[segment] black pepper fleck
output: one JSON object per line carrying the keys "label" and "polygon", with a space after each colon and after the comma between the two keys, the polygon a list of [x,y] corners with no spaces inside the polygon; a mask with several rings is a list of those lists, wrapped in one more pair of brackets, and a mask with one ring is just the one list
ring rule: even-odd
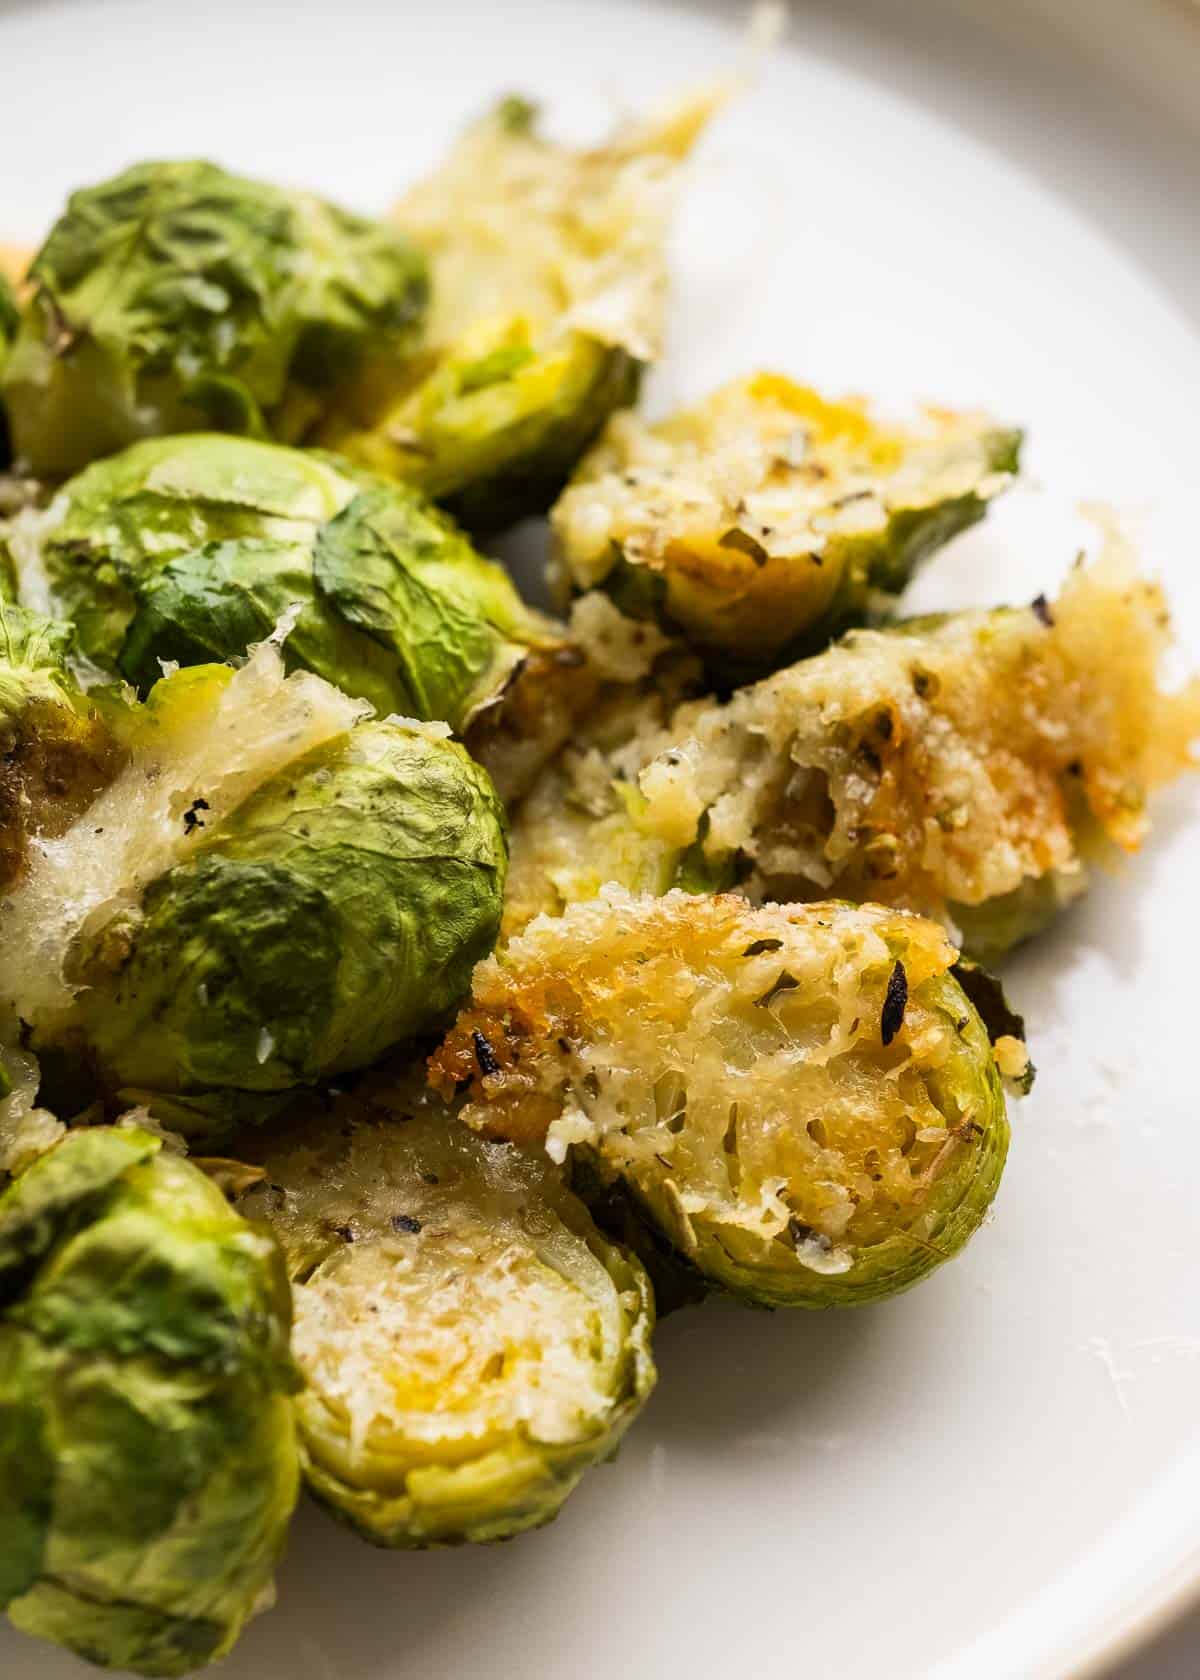
{"label": "black pepper fleck", "polygon": [[414,1234],[419,1234],[422,1228],[422,1224],[420,1220],[411,1215],[405,1214],[392,1215],[391,1223],[392,1227],[397,1233]]}
{"label": "black pepper fleck", "polygon": [[1031,604],[1033,611],[1042,624],[1047,627],[1053,627],[1055,621],[1049,604],[1044,594],[1039,594]]}

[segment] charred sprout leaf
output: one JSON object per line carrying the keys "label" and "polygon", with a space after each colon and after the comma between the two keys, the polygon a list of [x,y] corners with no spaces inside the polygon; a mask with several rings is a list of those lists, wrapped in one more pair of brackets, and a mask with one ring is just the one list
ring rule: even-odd
{"label": "charred sprout leaf", "polygon": [[316,197],[229,174],[209,162],[145,162],[106,182],[75,192],[31,266],[31,291],[2,381],[16,452],[38,476],[61,477],[146,435],[213,429],[294,439],[316,420],[339,388],[368,368],[394,364],[407,353],[428,294],[424,261],[398,230],[348,213]]}
{"label": "charred sprout leaf", "polygon": [[130,764],[0,904],[6,961],[0,987],[10,1012],[26,1021],[50,1083],[85,1075],[104,1093],[153,1103],[156,1112],[185,1134],[220,1135],[240,1119],[268,1118],[291,1088],[373,1062],[388,1046],[436,1028],[466,989],[473,965],[494,943],[505,868],[503,813],[486,774],[435,728],[360,720],[361,708],[310,674],[284,677],[277,649],[266,643],[243,668],[195,667],[163,680],[135,715]]}
{"label": "charred sprout leaf", "polygon": [[605,1175],[597,1158],[579,1154],[569,1162],[569,1180],[572,1191],[584,1202],[600,1229],[636,1256],[652,1282],[657,1320],[685,1307],[700,1304],[713,1293],[713,1283],[669,1241],[622,1179]]}
{"label": "charred sprout leaf", "polygon": [[[463,1118],[485,1134],[545,1147],[552,1157],[587,1156],[603,1179],[620,1178],[672,1246],[711,1283],[765,1306],[849,1306],[895,1294],[956,1254],[984,1218],[1001,1177],[1009,1134],[1000,1074],[982,1022],[949,970],[958,956],[941,927],[908,913],[833,903],[754,908],[737,896],[634,898],[613,887],[596,900],[535,924],[475,972],[471,1003],[429,1066],[436,1089],[464,1093]],[[486,1035],[501,1071],[481,1079],[468,1049],[475,1031]],[[895,1005],[898,967],[908,990],[901,1019]],[[884,1044],[879,1021],[890,1007],[894,1031]]]}
{"label": "charred sprout leaf", "polygon": [[85,698],[71,675],[68,662],[74,646],[71,626],[51,621],[0,600],[0,891],[8,890],[24,874],[33,840],[61,835],[120,769],[123,755],[115,725],[120,707]]}
{"label": "charred sprout leaf", "polygon": [[389,1090],[375,1079],[373,1088],[304,1123],[294,1113],[278,1140],[262,1145],[268,1181],[242,1204],[272,1222],[287,1255],[296,1301],[295,1350],[307,1383],[297,1407],[308,1487],[331,1512],[377,1545],[418,1547],[500,1539],[551,1520],[587,1468],[610,1457],[654,1385],[652,1288],[636,1259],[601,1233],[546,1162],[474,1136],[416,1083]]}
{"label": "charred sprout leaf", "polygon": [[510,936],[537,912],[555,913],[614,881],[636,892],[664,891],[697,847],[716,876],[725,868],[751,899],[799,902],[828,896],[911,908],[944,921],[973,959],[992,961],[1045,924],[1086,885],[1089,860],[1109,846],[1134,851],[1148,830],[1151,792],[1194,764],[1200,733],[1200,678],[1169,688],[1160,669],[1172,638],[1161,589],[1140,577],[1125,546],[1113,536],[1097,561],[1071,571],[1046,620],[1031,608],[963,612],[850,633],[832,647],[720,700],[684,704],[666,719],[654,695],[630,695],[621,729],[582,727],[568,752],[544,773],[516,814],[505,932]]}
{"label": "charred sprout leaf", "polygon": [[382,474],[421,486],[476,531],[496,529],[548,506],[611,412],[635,400],[641,367],[659,354],[665,287],[664,244],[681,163],[724,95],[716,88],[682,101],[661,117],[620,130],[605,146],[580,152],[546,139],[537,130],[535,106],[510,98],[464,133],[439,169],[412,190],[396,208],[395,222],[428,255],[434,288],[423,353],[396,377],[362,379],[321,434],[326,442]]}
{"label": "charred sprout leaf", "polygon": [[92,1662],[155,1676],[180,1676],[226,1653],[270,1586],[299,1488],[288,1282],[274,1240],[245,1223],[199,1169],[162,1151],[159,1138],[132,1127],[72,1132],[0,1195],[0,1530],[0,1603],[20,1630],[62,1644]]}
{"label": "charred sprout leaf", "polygon": [[977,416],[934,413],[907,429],[875,420],[861,401],[832,402],[778,375],[760,374],[727,386],[694,408],[653,426],[633,415],[617,415],[554,509],[558,574],[572,590],[605,589],[627,611],[650,614],[702,651],[716,675],[745,680],[822,646],[849,625],[865,621],[895,599],[923,558],[984,516],[990,500],[1010,483],[1018,465],[1020,434]]}
{"label": "charred sprout leaf", "polygon": [[978,963],[961,958],[951,971],[985,1026],[1003,1075],[1020,1095],[1026,1095],[1032,1088],[1037,1070],[1025,1049],[1026,1031],[1024,1018],[1011,1008],[1001,981]]}

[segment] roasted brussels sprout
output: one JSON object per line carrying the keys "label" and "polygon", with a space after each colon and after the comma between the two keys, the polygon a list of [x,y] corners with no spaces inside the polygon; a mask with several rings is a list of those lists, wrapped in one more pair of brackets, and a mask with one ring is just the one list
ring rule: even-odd
{"label": "roasted brussels sprout", "polygon": [[19,321],[19,312],[14,289],[1,269],[0,272],[0,373],[2,373],[11,344],[15,338]]}
{"label": "roasted brussels sprout", "polygon": [[71,626],[42,618],[0,598],[0,892],[7,891],[25,870],[34,841],[59,837],[122,767],[122,748],[114,724],[117,707],[87,699],[67,669],[73,642]]}
{"label": "roasted brussels sprout", "polygon": [[681,163],[725,94],[714,88],[682,101],[659,118],[620,129],[601,149],[576,151],[538,135],[535,106],[511,97],[465,133],[443,164],[396,206],[395,221],[428,255],[434,287],[424,352],[397,378],[367,376],[320,433],[324,442],[385,475],[415,483],[451,509],[472,531],[495,529],[548,507],[578,458],[613,410],[634,401],[640,369],[659,354],[665,286],[664,240]]}
{"label": "roasted brussels sprout", "polygon": [[15,294],[11,285],[4,274],[0,271],[0,358],[4,355],[16,334],[19,317]]}
{"label": "roasted brussels sprout", "polygon": [[577,1149],[627,1182],[662,1230],[705,1276],[738,1295],[768,1305],[818,1307],[857,1304],[906,1289],[960,1249],[985,1215],[1001,1176],[1009,1136],[1001,1078],[986,1030],[950,970],[958,955],[939,926],[904,912],[834,903],[753,908],[740,896],[637,898],[614,890],[535,925],[476,972],[471,1002],[430,1066],[435,1087],[467,1092],[463,1118],[488,1134],[544,1145],[556,1160]]}
{"label": "roasted brussels sprout", "polygon": [[142,163],[99,185],[76,192],[31,265],[31,292],[1,385],[17,454],[38,477],[61,477],[144,436],[212,429],[293,439],[312,425],[337,389],[365,368],[395,363],[407,353],[428,294],[424,260],[397,229],[353,215],[318,198],[229,174],[209,162]]}
{"label": "roasted brussels sprout", "polygon": [[298,1129],[292,1116],[283,1139],[264,1153],[268,1181],[242,1204],[270,1219],[283,1245],[296,1294],[295,1350],[307,1383],[298,1405],[302,1456],[309,1487],[328,1508],[377,1545],[411,1547],[500,1539],[550,1520],[588,1467],[609,1457],[652,1389],[653,1296],[642,1268],[623,1248],[605,1239],[547,1162],[474,1136],[436,1099],[413,1084],[389,1091],[380,1083]]}
{"label": "roasted brussels sprout", "polygon": [[922,424],[907,428],[874,420],[861,401],[833,402],[776,374],[760,374],[726,386],[697,406],[655,426],[630,413],[616,416],[555,507],[556,569],[568,590],[603,589],[633,616],[652,616],[702,650],[718,675],[744,677],[762,673],[826,643],[850,625],[864,622],[894,602],[921,560],[985,514],[989,500],[1009,483],[1017,468],[1021,434],[976,417],[931,410]]}
{"label": "roasted brussels sprout", "polygon": [[724,870],[752,898],[800,901],[827,896],[900,905],[937,917],[963,936],[970,954],[993,959],[1040,926],[1085,886],[1088,859],[1109,844],[1134,851],[1148,830],[1147,795],[1190,765],[1200,729],[1200,678],[1169,691],[1160,684],[1160,664],[1171,637],[1163,593],[1137,575],[1128,552],[1115,540],[1094,564],[1073,569],[1053,605],[962,613],[879,631],[854,631],[827,651],[736,693],[728,702],[686,704],[662,727],[656,707],[637,703],[597,748],[583,739],[540,779],[516,817],[505,932],[516,932],[531,916],[595,894],[606,880],[645,892],[683,883],[707,891]]}
{"label": "roasted brussels sprout", "polygon": [[239,657],[290,612],[293,621],[283,649],[288,668],[308,668],[381,712],[444,722],[475,740],[515,729],[525,743],[539,742],[531,769],[560,742],[593,686],[582,655],[565,630],[525,605],[503,569],[480,556],[453,522],[412,487],[378,481],[341,462],[274,445],[215,434],[146,440],[87,469],[65,487],[47,514],[31,512],[15,520],[9,537],[23,594],[47,600],[77,624],[82,650],[93,663],[146,691],[157,680],[164,660],[185,665]]}
{"label": "roasted brussels sprout", "polygon": [[[2,377],[12,343],[16,335],[19,319],[19,312],[15,291],[5,272],[3,249],[0,249],[0,377]],[[0,473],[11,463],[11,443],[5,410],[0,401]],[[11,593],[10,582],[4,564],[0,560],[0,598]]]}
{"label": "roasted brussels sprout", "polygon": [[505,868],[504,816],[486,774],[434,726],[360,721],[361,707],[308,673],[284,677],[277,647],[264,643],[244,668],[195,667],[162,680],[136,718],[129,764],[54,846],[38,852],[0,908],[0,1003],[23,1021],[57,1107],[88,1098],[62,1081],[83,1079],[121,1101],[153,1100],[155,1112],[185,1134],[218,1133],[236,1120],[264,1117],[291,1088],[372,1061],[391,1045],[439,1025],[466,989],[472,968],[495,940]]}
{"label": "roasted brussels sprout", "polygon": [[65,1645],[92,1662],[155,1676],[183,1675],[230,1650],[244,1623],[268,1597],[300,1482],[291,1395],[297,1383],[289,1353],[290,1303],[287,1279],[274,1240],[246,1224],[198,1168],[163,1151],[159,1138],[135,1127],[73,1131],[0,1195],[0,1601],[19,1630]]}

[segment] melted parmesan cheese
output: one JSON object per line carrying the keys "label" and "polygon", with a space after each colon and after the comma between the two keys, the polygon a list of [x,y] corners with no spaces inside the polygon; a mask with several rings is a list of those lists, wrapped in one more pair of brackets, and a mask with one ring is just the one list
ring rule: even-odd
{"label": "melted parmesan cheese", "polygon": [[426,332],[432,345],[448,344],[481,320],[516,315],[566,331],[581,331],[607,345],[624,348],[640,360],[654,360],[660,349],[666,282],[663,247],[681,162],[730,90],[721,84],[687,96],[655,118],[621,129],[600,148],[577,151],[537,136],[531,111],[512,101],[465,132],[440,168],[410,191],[395,208],[394,219],[430,255],[434,297]]}
{"label": "melted parmesan cheese", "polygon": [[34,1106],[41,1075],[34,1057],[0,1045],[0,1067],[7,1076],[8,1095],[0,1099],[0,1177],[21,1172],[65,1135],[66,1127],[47,1110]]}
{"label": "melted parmesan cheese", "polygon": [[1102,840],[1132,851],[1146,835],[1148,794],[1193,764],[1200,731],[1200,679],[1168,691],[1159,676],[1171,629],[1159,586],[1138,577],[1126,546],[1112,539],[1099,562],[1072,571],[1056,602],[1031,609],[966,612],[885,632],[855,632],[827,651],[736,693],[729,702],[684,704],[665,724],[653,699],[626,699],[621,730],[579,740],[534,789],[515,820],[505,933],[514,934],[530,916],[592,895],[608,880],[651,891],[683,849],[696,844],[710,860],[739,855],[749,871],[744,887],[752,896],[802,900],[826,895],[899,904],[953,921],[954,905],[980,906],[1048,878],[1079,884],[1087,854]]}
{"label": "melted parmesan cheese", "polygon": [[[809,1269],[846,1270],[854,1250],[944,1213],[932,1193],[944,1174],[960,1169],[1002,1108],[987,1044],[976,1021],[969,1048],[962,1035],[972,1017],[958,988],[944,977],[957,956],[941,928],[921,918],[872,906],[822,905],[754,908],[732,894],[699,899],[677,892],[649,900],[612,889],[556,919],[542,918],[476,971],[471,1004],[430,1065],[434,1084],[444,1090],[470,1087],[463,1118],[488,1134],[545,1142],[555,1157],[583,1143],[648,1196],[679,1248],[692,1255],[714,1230],[732,1254],[783,1239]],[[903,966],[907,998],[886,1030],[886,1012],[897,963]],[[482,1074],[476,1055],[479,1034],[492,1049],[497,1071]]]}
{"label": "melted parmesan cheese", "polygon": [[[989,441],[996,429],[985,417],[929,410],[909,429],[875,420],[861,398],[832,402],[780,375],[762,373],[727,385],[698,405],[656,425],[629,411],[616,415],[554,510],[553,523],[573,583],[583,589],[603,581],[617,546],[627,560],[661,571],[723,571],[740,576],[743,589],[762,586],[756,575],[774,557],[817,569],[832,540],[877,532],[893,512],[936,505],[973,492],[987,498],[1009,482],[1010,474],[989,469]],[[730,533],[752,540],[738,548]]]}
{"label": "melted parmesan cheese", "polygon": [[349,730],[367,709],[310,673],[286,675],[278,646],[269,641],[256,648],[242,668],[203,666],[175,673],[156,686],[147,705],[132,712],[130,755],[126,767],[63,835],[30,839],[28,864],[17,888],[0,903],[0,938],[5,956],[0,982],[0,1007],[8,1003],[30,1021],[41,1021],[68,1007],[77,989],[70,976],[70,955],[80,934],[95,935],[122,912],[135,912],[146,885],[188,856],[196,833],[212,827],[291,761]]}

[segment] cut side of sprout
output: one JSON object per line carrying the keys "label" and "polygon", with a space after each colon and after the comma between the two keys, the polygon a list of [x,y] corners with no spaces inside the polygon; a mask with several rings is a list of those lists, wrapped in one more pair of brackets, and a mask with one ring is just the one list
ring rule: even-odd
{"label": "cut side of sprout", "polygon": [[[542,918],[476,972],[472,1002],[430,1065],[436,1088],[468,1091],[463,1119],[489,1135],[517,1138],[561,1158],[577,1149],[629,1184],[676,1247],[714,1280],[760,1301],[815,1306],[852,1303],[905,1288],[959,1248],[986,1213],[1002,1169],[1008,1134],[1000,1075],[985,1028],[950,972],[957,955],[940,926],[903,912],[838,904],[754,908],[737,896],[638,898],[610,889],[558,919]],[[480,1040],[490,1049],[486,1069],[477,1054]]]}
{"label": "cut side of sprout", "polygon": [[1149,794],[1194,764],[1200,732],[1200,678],[1168,687],[1162,671],[1171,642],[1170,621],[1160,587],[1139,576],[1127,545],[1112,536],[1097,561],[1072,570],[1056,599],[1023,608],[965,612],[849,634],[828,650],[735,693],[727,703],[686,703],[665,722],[654,699],[626,699],[619,727],[585,731],[530,794],[515,818],[507,935],[538,911],[553,912],[614,880],[637,890],[661,890],[690,853],[712,870],[727,864],[749,897],[790,902],[832,897],[900,905],[937,917],[966,936],[967,950],[988,960],[1037,930],[1084,888],[1088,861],[1107,848],[1137,849],[1149,829]]}
{"label": "cut side of sprout", "polygon": [[876,419],[861,399],[832,401],[780,375],[762,373],[726,386],[702,403],[654,425],[631,413],[616,415],[553,511],[561,582],[574,591],[602,587],[630,611],[655,614],[717,660],[761,667],[776,664],[889,606],[922,558],[983,516],[990,500],[1009,485],[1016,470],[1020,436],[981,416],[930,410],[908,426]]}
{"label": "cut side of sprout", "polygon": [[649,1348],[652,1309],[649,1284],[635,1261],[603,1238],[545,1161],[473,1136],[439,1102],[412,1087],[342,1102],[335,1138],[290,1127],[286,1143],[264,1158],[270,1185],[251,1196],[281,1238],[295,1282],[295,1353],[308,1381],[299,1414],[310,1482],[318,1497],[378,1544],[412,1546],[497,1538],[549,1520],[588,1465],[608,1455],[653,1385]]}

